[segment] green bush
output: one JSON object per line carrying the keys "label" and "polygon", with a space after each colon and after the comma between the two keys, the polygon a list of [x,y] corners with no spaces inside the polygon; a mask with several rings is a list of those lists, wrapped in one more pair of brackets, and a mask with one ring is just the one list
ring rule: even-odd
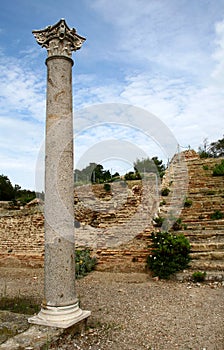
{"label": "green bush", "polygon": [[160,216],[153,218],[155,228],[156,227],[161,227],[165,219]]}
{"label": "green bush", "polygon": [[111,185],[107,183],[104,184],[104,189],[106,192],[110,192],[111,190]]}
{"label": "green bush", "polygon": [[168,232],[160,232],[156,233],[152,233],[151,236],[152,243],[151,247],[152,249],[151,254],[147,258],[147,267],[153,272],[153,276],[157,276],[162,279],[168,279],[171,275],[188,267],[191,259],[190,256],[190,244],[187,238],[182,234],[178,235],[174,235]]}
{"label": "green bush", "polygon": [[215,167],[213,169],[213,176],[223,176],[224,174],[224,160],[222,160],[221,163],[215,165]]}
{"label": "green bush", "polygon": [[81,250],[80,249],[76,249],[75,254],[75,270],[76,278],[80,278],[85,276],[94,269],[97,262],[97,261],[96,257],[91,257],[89,249],[85,249]]}
{"label": "green bush", "polygon": [[172,227],[172,228],[174,231],[178,231],[182,229],[182,219],[180,218],[178,218],[174,223]]}
{"label": "green bush", "polygon": [[215,212],[211,214],[210,217],[212,220],[218,220],[223,218],[224,216],[224,214],[218,210],[215,210],[217,211],[213,211]]}
{"label": "green bush", "polygon": [[192,205],[192,200],[191,200],[188,198],[186,198],[184,202],[184,207],[187,208],[191,207]]}
{"label": "green bush", "polygon": [[203,170],[209,170],[209,169],[208,165],[203,165]]}
{"label": "green bush", "polygon": [[206,152],[205,150],[201,150],[201,152],[199,149],[199,155],[201,159],[205,159],[211,157],[210,153]]}
{"label": "green bush", "polygon": [[197,271],[192,274],[192,278],[193,282],[202,282],[204,281],[206,276],[206,272]]}
{"label": "green bush", "polygon": [[207,190],[203,193],[206,195],[214,195],[215,193],[215,191],[213,190]]}
{"label": "green bush", "polygon": [[169,188],[165,187],[167,188],[162,189],[161,191],[161,195],[164,196],[168,196],[170,192]]}

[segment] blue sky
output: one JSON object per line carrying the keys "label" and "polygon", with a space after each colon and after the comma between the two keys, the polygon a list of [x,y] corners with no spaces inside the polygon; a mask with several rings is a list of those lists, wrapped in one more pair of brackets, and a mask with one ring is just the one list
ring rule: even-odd
{"label": "blue sky", "polygon": [[[184,147],[190,146],[196,150],[206,137],[211,142],[223,137],[224,91],[224,0],[132,0],[128,2],[124,0],[77,0],[43,0],[36,1],[14,0],[13,4],[5,1],[1,7],[0,20],[0,173],[9,176],[13,184],[17,183],[24,188],[35,189],[35,180],[38,155],[43,143],[45,126],[46,51],[37,44],[31,31],[55,24],[60,18],[65,18],[68,25],[76,28],[78,33],[87,39],[81,50],[74,54],[73,81],[74,123],[79,132],[76,137],[75,150],[77,164],[83,164],[83,159],[90,160],[87,156],[88,150],[96,146],[96,151],[108,145],[108,140],[120,140],[134,144],[139,151],[133,154],[133,158],[142,152],[148,156],[161,155],[159,143],[144,134],[146,114],[142,118],[142,131],[124,117],[122,126],[118,123],[102,125],[102,119],[97,127],[94,113],[90,114],[92,128],[83,128],[76,124],[79,120],[79,111],[91,110],[94,105],[103,105],[103,111],[107,112],[107,104],[123,104],[135,106],[155,115],[172,134],[179,144]],[[125,155],[122,155],[124,161],[119,163],[119,169],[115,169],[115,161],[107,166],[122,172],[130,167],[130,159],[125,163]]]}

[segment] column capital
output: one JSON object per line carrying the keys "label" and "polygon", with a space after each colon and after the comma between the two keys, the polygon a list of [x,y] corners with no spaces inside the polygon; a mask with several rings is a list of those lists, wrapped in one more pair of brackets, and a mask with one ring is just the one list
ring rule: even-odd
{"label": "column capital", "polygon": [[48,57],[57,56],[65,56],[71,58],[72,54],[72,51],[76,51],[76,50],[80,49],[83,43],[86,39],[76,33],[76,28],[69,28],[65,20],[62,19],[54,25],[51,25],[41,30],[33,30],[32,32],[37,41],[38,44],[47,49],[48,53]]}

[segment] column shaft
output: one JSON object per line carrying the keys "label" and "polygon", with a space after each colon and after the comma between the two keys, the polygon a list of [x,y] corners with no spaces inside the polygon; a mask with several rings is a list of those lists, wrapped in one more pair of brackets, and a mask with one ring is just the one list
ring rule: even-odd
{"label": "column shaft", "polygon": [[75,284],[74,239],[74,189],[73,166],[73,126],[72,103],[72,59],[60,56],[53,57],[47,59],[46,63],[48,68],[47,85],[46,153],[45,164],[45,271],[45,300],[47,305],[60,306],[74,303],[76,299],[74,286]]}

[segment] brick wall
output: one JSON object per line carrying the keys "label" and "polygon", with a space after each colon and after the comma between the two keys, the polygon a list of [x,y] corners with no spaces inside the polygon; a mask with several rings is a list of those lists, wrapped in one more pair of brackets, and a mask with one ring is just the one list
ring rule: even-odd
{"label": "brick wall", "polygon": [[35,210],[31,209],[11,210],[6,211],[5,213],[1,211],[0,224],[0,265],[9,263],[12,264],[18,264],[39,265],[43,265],[44,243],[44,222],[42,213],[36,208]]}

